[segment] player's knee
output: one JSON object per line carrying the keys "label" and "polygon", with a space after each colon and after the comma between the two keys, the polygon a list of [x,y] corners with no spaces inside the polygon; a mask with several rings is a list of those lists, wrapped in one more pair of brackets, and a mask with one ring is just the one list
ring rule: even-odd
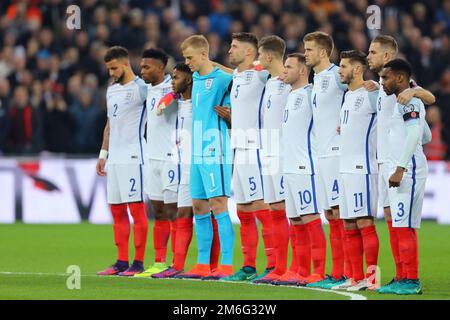
{"label": "player's knee", "polygon": [[303,224],[303,221],[301,217],[297,217],[293,218],[289,218],[290,221],[292,225],[299,225]]}
{"label": "player's knee", "polygon": [[270,209],[269,205],[263,202],[265,201],[261,200],[257,200],[252,203],[252,209],[255,211],[266,210]]}
{"label": "player's knee", "polygon": [[320,214],[318,213],[316,214],[311,214],[305,215],[301,217],[303,222],[304,224],[305,222],[305,224],[316,220],[321,219]]}
{"label": "player's knee", "polygon": [[344,222],[344,228],[346,231],[349,230],[355,230],[359,227],[358,226],[356,219],[345,219]]}
{"label": "player's knee", "polygon": [[328,221],[330,220],[334,220],[335,219],[332,211],[330,210],[325,210],[325,216]]}
{"label": "player's knee", "polygon": [[333,214],[334,219],[340,219],[340,213],[339,206],[333,206],[331,210],[332,212],[332,216]]}
{"label": "player's knee", "polygon": [[219,214],[228,211],[228,208],[227,203],[228,199],[225,197],[217,197],[209,200],[211,209],[214,214]]}
{"label": "player's knee", "polygon": [[200,214],[204,214],[210,212],[210,210],[208,202],[205,200],[193,200],[192,205],[193,213],[197,215]]}
{"label": "player's knee", "polygon": [[356,222],[359,229],[367,227],[374,225],[374,221],[373,217],[367,217],[363,218],[357,219],[357,222]]}
{"label": "player's knee", "polygon": [[164,215],[167,219],[171,220],[175,220],[177,216],[177,211],[178,211],[176,203],[171,203],[169,204],[165,204],[164,207]]}
{"label": "player's knee", "polygon": [[153,215],[154,213],[155,219],[159,220],[163,220],[165,219],[164,212],[164,203],[160,201],[152,201]]}
{"label": "player's knee", "polygon": [[285,210],[285,202],[283,201],[281,202],[279,202],[270,204],[270,210],[274,211]]}
{"label": "player's knee", "polygon": [[178,208],[178,218],[192,218],[193,214],[193,212],[192,207],[180,207],[182,208]]}
{"label": "player's knee", "polygon": [[252,208],[252,204],[250,203],[248,204],[237,204],[237,210],[241,212],[249,212],[253,211]]}
{"label": "player's knee", "polygon": [[392,219],[390,207],[385,207],[384,210],[384,216],[387,222],[388,221],[392,221]]}

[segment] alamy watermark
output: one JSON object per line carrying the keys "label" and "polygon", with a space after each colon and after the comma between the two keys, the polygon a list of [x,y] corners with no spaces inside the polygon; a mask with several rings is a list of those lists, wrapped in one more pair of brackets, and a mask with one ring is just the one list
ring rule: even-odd
{"label": "alamy watermark", "polygon": [[70,30],[80,30],[81,28],[81,10],[79,6],[75,5],[71,5],[67,7],[66,12],[67,16],[66,23],[66,27]]}
{"label": "alamy watermark", "polygon": [[380,7],[376,5],[371,5],[367,8],[366,12],[368,16],[367,19],[366,24],[368,29],[371,30],[377,30],[381,29],[381,19],[382,21],[381,11]]}
{"label": "alamy watermark", "polygon": [[79,266],[77,265],[71,265],[67,267],[66,272],[69,275],[66,281],[66,285],[67,289],[72,290],[77,290],[81,289],[81,270]]}

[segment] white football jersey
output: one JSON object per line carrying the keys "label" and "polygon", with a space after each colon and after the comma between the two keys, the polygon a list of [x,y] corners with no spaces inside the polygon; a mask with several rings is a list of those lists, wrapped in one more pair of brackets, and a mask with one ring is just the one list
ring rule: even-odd
{"label": "white football jersey", "polygon": [[[395,106],[397,102],[397,98],[395,94],[389,95],[386,94],[383,88],[381,78],[379,83],[380,87],[379,92],[377,103],[377,119],[378,123],[377,128],[377,159],[378,163],[384,163],[388,161],[389,151],[389,145],[387,144],[390,124],[390,122],[392,119]],[[417,87],[415,83],[411,79],[410,84],[410,88]]]}
{"label": "white football jersey", "polygon": [[265,91],[262,103],[261,110],[262,123],[261,142],[262,152],[264,156],[280,156],[282,152],[282,127],[284,110],[287,102],[287,98],[291,90],[291,86],[280,80],[278,77],[268,79],[265,87]]}
{"label": "white football jersey", "polygon": [[231,106],[232,110],[231,117],[232,126],[231,133],[231,146],[234,150],[235,148],[248,149],[257,149],[260,147],[259,134],[259,130],[261,126],[259,115],[260,111],[260,106],[265,87],[269,74],[266,70],[259,71],[251,69],[240,72],[235,69],[233,75],[233,83],[230,95]]}
{"label": "white football jersey", "polygon": [[[390,129],[388,135],[388,141],[389,151],[388,162],[393,169],[397,166],[401,156],[403,146],[405,145],[406,137],[406,122],[416,119],[420,120],[421,132],[422,132],[425,125],[425,120],[426,112],[423,102],[417,98],[412,98],[410,102],[407,105],[403,105],[396,103],[390,124]],[[426,177],[427,173],[427,163],[420,138],[413,156],[406,168],[407,172],[414,173],[417,178]]]}
{"label": "white football jersey", "polygon": [[107,101],[107,114],[109,122],[110,131],[109,140],[109,148],[108,163],[115,164],[143,164],[144,159],[143,154],[143,138],[145,127],[146,110],[145,105],[147,86],[143,80],[137,77],[134,80],[124,85],[116,83],[109,86],[106,93]]}
{"label": "white football jersey", "polygon": [[309,84],[301,88],[291,91],[288,98],[284,113],[284,120],[282,129],[283,149],[283,173],[308,174],[314,174],[317,160],[317,154],[315,137],[313,127],[313,122],[311,101],[312,85]]}
{"label": "white football jersey", "polygon": [[383,163],[387,162],[389,153],[389,147],[387,143],[390,124],[393,114],[394,109],[396,102],[396,98],[395,94],[387,95],[384,90],[380,80],[380,87],[378,96],[377,101],[377,119],[378,123],[377,132],[377,159],[378,163]]}
{"label": "white football jersey", "polygon": [[185,100],[180,99],[178,102],[178,108],[177,131],[177,142],[179,158],[179,161],[181,169],[181,175],[180,184],[186,184],[189,180],[190,168],[191,156],[192,122],[192,103],[191,99]]}
{"label": "white football jersey", "polygon": [[162,115],[156,115],[156,109],[157,105],[164,96],[172,91],[171,84],[171,76],[167,75],[162,83],[155,86],[148,85],[147,104],[147,133],[146,156],[147,159],[163,160],[171,160],[176,159],[176,154],[173,154],[176,150],[175,142],[177,113],[176,108],[167,108]]}
{"label": "white football jersey", "polygon": [[339,136],[335,129],[339,126],[341,105],[342,107],[344,96],[347,89],[347,85],[341,83],[338,73],[339,68],[332,63],[331,67],[314,75],[314,84],[312,94],[312,102],[315,131],[317,135],[318,153],[319,157],[339,156]]}
{"label": "white football jersey", "polygon": [[340,126],[340,173],[365,174],[377,174],[376,150],[377,110],[377,101],[378,91],[369,92],[363,87],[352,91],[347,91],[344,103],[342,106],[340,116],[341,121]]}

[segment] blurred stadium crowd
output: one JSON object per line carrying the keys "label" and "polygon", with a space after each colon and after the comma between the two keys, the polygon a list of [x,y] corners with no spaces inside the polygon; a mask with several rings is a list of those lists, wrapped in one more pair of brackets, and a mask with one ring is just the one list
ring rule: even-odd
{"label": "blurred stadium crowd", "polygon": [[[417,83],[436,94],[436,104],[427,108],[427,119],[432,129],[433,141],[425,148],[429,160],[450,160],[450,0],[413,1],[363,0],[174,0],[117,0],[101,1],[89,0],[77,1],[55,0],[1,0],[0,5],[0,155],[29,155],[44,152],[78,154],[96,154],[100,148],[103,130],[106,119],[105,94],[108,78],[103,61],[105,50],[112,45],[121,45],[129,49],[135,71],[139,74],[140,55],[145,48],[162,47],[174,58],[167,68],[172,68],[174,62],[182,60],[179,44],[191,34],[200,33],[206,35],[210,44],[211,59],[229,65],[227,58],[231,32],[251,31],[259,37],[275,33],[285,39],[288,52],[303,51],[301,38],[308,32],[322,30],[332,35],[335,41],[334,61],[338,62],[339,51],[354,48],[367,52],[371,39],[379,33],[390,34],[398,41],[401,53],[413,66]],[[368,30],[366,26],[366,8],[373,3],[382,9],[382,30]],[[69,30],[66,26],[66,9],[72,3],[81,7],[81,30]]]}

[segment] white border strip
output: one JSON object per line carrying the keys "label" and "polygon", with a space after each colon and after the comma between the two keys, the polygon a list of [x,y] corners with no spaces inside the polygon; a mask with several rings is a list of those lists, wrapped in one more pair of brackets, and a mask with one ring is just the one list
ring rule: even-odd
{"label": "white border strip", "polygon": [[[346,292],[316,288],[312,288],[297,286],[299,287],[293,286],[282,286],[283,288],[287,288],[309,290],[318,291],[335,294],[343,296],[350,297],[350,300],[367,300],[367,297],[363,295]],[[44,273],[22,272],[8,272],[0,272],[0,275],[23,275],[46,276],[62,276],[67,277],[71,274],[63,273]],[[116,276],[99,276],[92,274],[82,274],[81,277],[93,277],[97,278],[106,277],[118,277]],[[168,279],[166,280],[194,281],[203,281],[200,279]],[[230,284],[250,284],[247,282],[226,282],[224,281],[219,283]],[[254,286],[265,285],[273,287],[277,287],[270,284],[258,284]],[[130,279],[147,279],[145,278],[138,278],[130,277]],[[160,280],[164,280],[166,279],[158,279]],[[151,279],[154,280],[159,280],[157,279]]]}

